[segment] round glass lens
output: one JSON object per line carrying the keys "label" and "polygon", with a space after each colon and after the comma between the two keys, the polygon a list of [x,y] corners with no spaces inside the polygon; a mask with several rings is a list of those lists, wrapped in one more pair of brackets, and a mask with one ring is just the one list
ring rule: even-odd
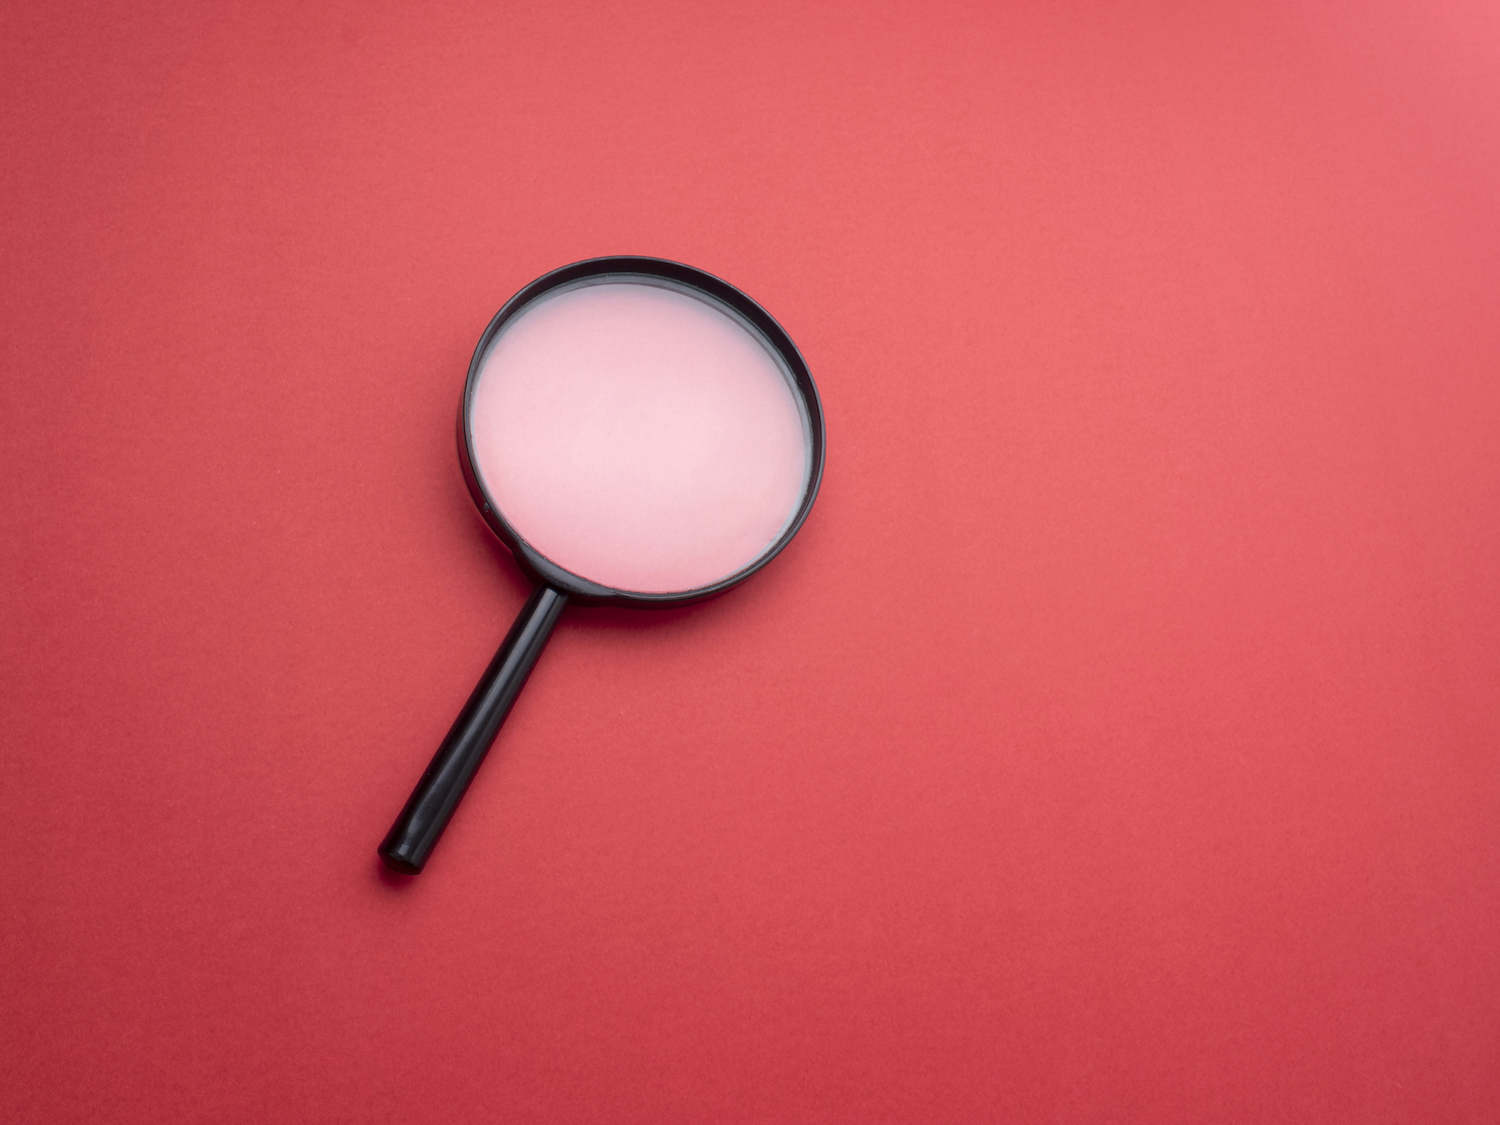
{"label": "round glass lens", "polygon": [[494,336],[482,360],[468,408],[475,471],[505,520],[535,550],[562,568],[599,585],[632,593],[683,593],[709,586],[750,566],[774,546],[798,509],[809,478],[812,441],[805,407],[782,358],[750,323],[703,292],[654,278],[618,275],[561,287],[529,303]]}

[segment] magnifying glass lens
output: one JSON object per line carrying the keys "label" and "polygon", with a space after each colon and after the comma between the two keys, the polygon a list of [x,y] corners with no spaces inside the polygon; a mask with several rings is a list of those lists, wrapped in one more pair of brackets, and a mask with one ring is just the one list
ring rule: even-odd
{"label": "magnifying glass lens", "polygon": [[731,309],[698,292],[657,279],[614,278],[559,288],[531,302],[496,334],[481,362],[469,410],[476,472],[505,520],[534,550],[574,575],[616,590],[656,594],[686,592],[716,583],[752,565],[775,545],[801,503],[812,463],[809,419],[789,369],[756,329]]}

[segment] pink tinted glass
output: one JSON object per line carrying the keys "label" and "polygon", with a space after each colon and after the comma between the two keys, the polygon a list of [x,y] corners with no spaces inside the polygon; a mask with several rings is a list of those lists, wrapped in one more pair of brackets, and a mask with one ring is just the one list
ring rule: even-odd
{"label": "pink tinted glass", "polygon": [[570,572],[609,588],[642,593],[678,593],[708,586],[751,565],[775,543],[799,505],[808,478],[811,436],[785,366],[751,326],[704,295],[651,280],[621,277],[560,290],[537,299],[503,327],[482,361],[469,412],[476,471],[510,526],[537,551]]}

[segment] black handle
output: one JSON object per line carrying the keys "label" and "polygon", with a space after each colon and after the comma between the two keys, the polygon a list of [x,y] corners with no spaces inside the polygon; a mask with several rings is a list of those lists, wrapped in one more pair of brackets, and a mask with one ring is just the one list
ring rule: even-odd
{"label": "black handle", "polygon": [[419,873],[488,751],[567,602],[567,596],[543,584],[531,595],[378,851],[387,866],[404,874]]}

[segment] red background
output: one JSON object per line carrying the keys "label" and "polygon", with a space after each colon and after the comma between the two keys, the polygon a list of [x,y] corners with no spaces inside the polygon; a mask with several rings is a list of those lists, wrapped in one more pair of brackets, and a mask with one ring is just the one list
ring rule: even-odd
{"label": "red background", "polygon": [[[3,916],[0,1110],[8,1121],[1021,1122],[1495,1122],[1500,1111],[1500,11],[1493,3],[726,5],[6,4],[0,66],[3,365]],[[499,303],[545,269],[605,252],[666,255],[721,274],[767,305],[800,344],[823,391],[830,431],[827,482],[809,523],[780,560],[725,599],[664,617],[571,610],[424,876],[385,878],[373,850],[527,592],[472,510],[454,458],[453,417],[470,349]]]}

